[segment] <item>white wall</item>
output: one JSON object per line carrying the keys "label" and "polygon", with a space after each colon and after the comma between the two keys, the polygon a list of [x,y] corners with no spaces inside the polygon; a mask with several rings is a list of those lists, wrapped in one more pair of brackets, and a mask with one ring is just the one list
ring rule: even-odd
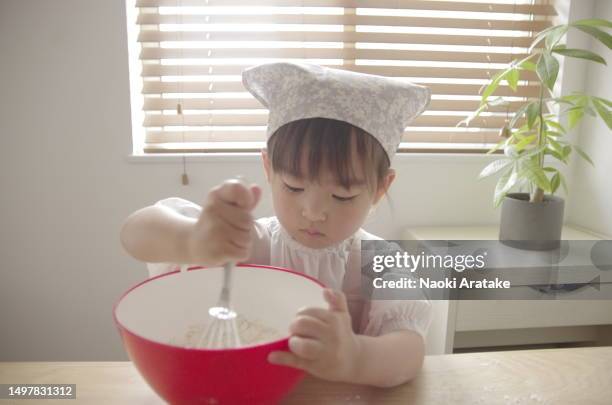
{"label": "white wall", "polygon": [[[568,220],[607,235],[612,235],[612,169],[612,160],[610,156],[612,149],[612,133],[601,119],[595,119],[588,116],[577,131],[578,144],[589,154],[595,164],[594,168],[582,159],[574,159],[572,163],[572,189],[569,194],[573,197],[568,201]],[[602,44],[594,40],[590,40],[594,52],[606,57],[608,66],[592,63],[586,63],[586,76],[585,91],[598,97],[612,98],[612,83],[610,69],[612,62],[611,52]],[[612,19],[612,1],[600,0],[595,2],[593,15],[599,18]]]}
{"label": "white wall", "polygon": [[[180,162],[139,161],[129,160],[131,131],[124,1],[64,0],[48,1],[4,0],[0,1],[0,132],[2,139],[0,166],[0,224],[2,228],[0,244],[0,360],[112,360],[127,359],[111,319],[112,304],[125,289],[147,276],[144,265],[128,257],[121,249],[118,236],[122,220],[130,213],[161,198],[175,195],[201,202],[209,188],[234,173],[248,173],[250,178],[263,184],[263,174],[257,156],[238,159],[223,158],[187,163],[192,183],[187,187],[180,185]],[[492,208],[493,178],[480,182],[475,177],[490,158],[479,156],[408,156],[397,159],[398,178],[391,195],[397,210],[395,218],[384,204],[365,228],[386,238],[398,237],[406,225],[496,224],[499,213]],[[610,201],[610,190],[603,191],[604,179],[598,177],[586,196],[571,203],[570,217],[612,234],[612,211],[603,201]],[[257,210],[257,215],[271,215],[270,199],[266,198]],[[607,164],[602,147],[600,155],[593,153],[600,174]],[[575,182],[592,176],[579,167]],[[603,79],[603,72],[590,71],[601,76],[590,85],[596,88]],[[591,142],[599,142],[609,134],[591,136]],[[609,95],[610,83],[608,79],[601,95]],[[581,213],[586,206],[590,216]]]}

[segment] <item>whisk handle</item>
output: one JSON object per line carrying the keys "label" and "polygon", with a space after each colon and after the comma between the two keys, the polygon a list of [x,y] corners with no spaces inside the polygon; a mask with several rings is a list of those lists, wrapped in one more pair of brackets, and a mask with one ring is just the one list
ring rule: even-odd
{"label": "whisk handle", "polygon": [[221,294],[220,299],[223,303],[225,307],[229,307],[228,306],[230,299],[231,279],[232,271],[234,267],[234,262],[229,262],[224,265],[223,278],[223,282]]}

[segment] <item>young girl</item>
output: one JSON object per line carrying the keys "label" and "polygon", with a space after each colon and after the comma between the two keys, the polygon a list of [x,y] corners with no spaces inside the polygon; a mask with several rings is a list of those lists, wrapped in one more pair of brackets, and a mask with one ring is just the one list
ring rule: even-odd
{"label": "young girl", "polygon": [[276,216],[254,220],[251,215],[261,196],[261,189],[256,185],[248,186],[236,180],[229,180],[211,189],[202,207],[180,198],[169,198],[134,213],[126,221],[121,232],[122,245],[135,258],[148,262],[151,276],[176,269],[175,262],[215,266],[231,261],[287,267],[316,278],[329,287],[323,292],[329,308],[305,308],[299,311],[290,327],[289,352],[272,352],[268,359],[272,363],[299,368],[324,379],[385,387],[398,385],[412,379],[420,369],[424,355],[424,338],[431,319],[431,305],[427,300],[411,301],[373,300],[361,294],[360,240],[381,239],[361,229],[369,212],[383,197],[396,177],[390,163],[407,123],[424,110],[429,101],[429,91],[425,88],[389,78],[321,67],[316,65],[279,62],[259,65],[243,72],[243,84],[270,111],[267,148],[262,153],[265,174],[271,189]]}

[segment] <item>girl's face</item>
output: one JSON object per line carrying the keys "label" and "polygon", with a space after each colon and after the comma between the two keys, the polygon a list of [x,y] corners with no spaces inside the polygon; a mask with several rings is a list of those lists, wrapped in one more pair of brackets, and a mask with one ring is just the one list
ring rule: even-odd
{"label": "girl's face", "polygon": [[334,245],[343,241],[353,235],[363,224],[372,206],[378,202],[393,181],[395,174],[391,169],[376,192],[372,194],[365,181],[365,177],[360,162],[353,160],[353,168],[356,177],[349,190],[338,184],[335,174],[325,170],[320,171],[320,178],[318,182],[309,181],[305,159],[302,159],[302,171],[303,177],[297,177],[284,173],[273,172],[267,153],[263,150],[262,155],[267,178],[271,187],[274,207],[279,221],[292,237],[304,246],[317,249]]}

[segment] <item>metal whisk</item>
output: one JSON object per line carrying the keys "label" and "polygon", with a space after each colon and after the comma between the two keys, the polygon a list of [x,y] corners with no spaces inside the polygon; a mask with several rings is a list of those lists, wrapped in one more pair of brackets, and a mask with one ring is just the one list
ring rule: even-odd
{"label": "metal whisk", "polygon": [[223,283],[220,296],[216,306],[209,308],[210,323],[205,329],[197,343],[196,347],[214,349],[241,347],[241,343],[236,322],[236,312],[231,309],[230,301],[231,281],[231,275],[235,264],[230,262],[225,264],[223,270]]}

